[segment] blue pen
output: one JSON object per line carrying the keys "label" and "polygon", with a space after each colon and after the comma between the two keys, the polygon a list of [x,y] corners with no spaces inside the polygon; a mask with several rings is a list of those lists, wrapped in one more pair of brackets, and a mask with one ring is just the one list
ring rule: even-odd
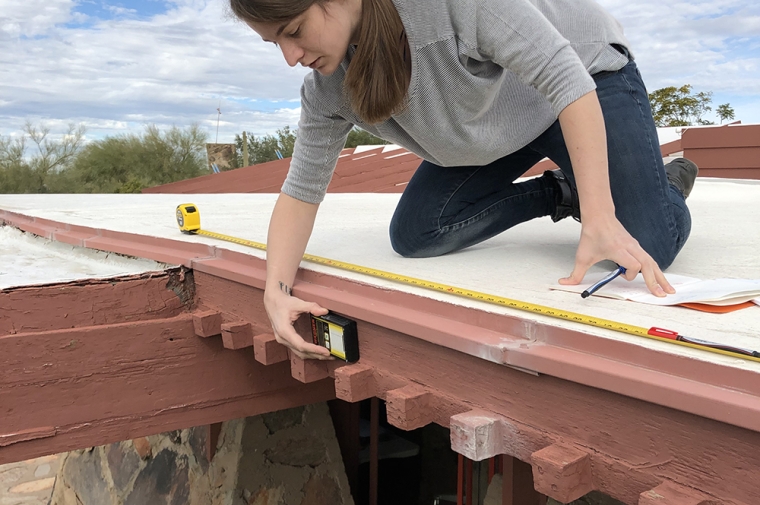
{"label": "blue pen", "polygon": [[586,298],[601,288],[620,275],[626,273],[626,268],[619,265],[618,269],[612,272],[599,281],[594,284],[585,290],[581,294],[582,298]]}

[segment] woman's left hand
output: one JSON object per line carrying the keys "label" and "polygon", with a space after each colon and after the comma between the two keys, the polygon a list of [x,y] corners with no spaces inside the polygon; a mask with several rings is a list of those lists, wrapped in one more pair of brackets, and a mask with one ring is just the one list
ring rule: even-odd
{"label": "woman's left hand", "polygon": [[580,241],[577,249],[574,269],[569,277],[560,279],[559,283],[565,285],[577,285],[582,281],[587,270],[596,263],[605,259],[613,261],[627,270],[624,276],[628,281],[633,280],[640,271],[648,288],[655,296],[664,297],[667,293],[672,294],[676,291],[670,284],[655,261],[624,228],[614,215],[601,217],[597,216],[594,220],[589,222],[584,214]]}

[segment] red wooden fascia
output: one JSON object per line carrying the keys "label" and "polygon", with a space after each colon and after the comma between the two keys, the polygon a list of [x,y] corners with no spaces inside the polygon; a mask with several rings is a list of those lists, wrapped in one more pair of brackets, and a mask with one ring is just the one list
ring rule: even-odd
{"label": "red wooden fascia", "polygon": [[[315,301],[339,313],[476,357],[531,373],[549,375],[760,432],[760,383],[755,372],[720,365],[586,333],[581,325],[575,330],[560,328],[516,315],[501,315],[426,298],[400,291],[392,291],[356,281],[301,269],[294,290],[294,295]],[[266,276],[265,261],[256,257],[208,245],[68,225],[0,210],[0,219],[21,229],[52,239],[64,236],[75,242],[72,233],[82,238],[78,245],[157,260],[179,263],[194,270],[263,290]]]}

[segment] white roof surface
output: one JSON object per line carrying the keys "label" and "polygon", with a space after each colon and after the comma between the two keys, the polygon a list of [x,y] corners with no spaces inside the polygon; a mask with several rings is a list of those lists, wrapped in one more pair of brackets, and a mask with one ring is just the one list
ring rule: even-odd
{"label": "white roof surface", "polygon": [[24,233],[9,226],[0,226],[0,289],[62,282],[95,278],[104,278],[164,270],[166,265],[145,259],[125,257],[121,255],[72,246]]}
{"label": "white roof surface", "polygon": [[[691,337],[760,350],[760,306],[725,314],[708,314],[680,307],[662,307],[595,297],[584,300],[576,294],[548,289],[572,271],[580,225],[568,218],[556,224],[545,218],[522,224],[484,243],[460,252],[431,259],[403,259],[392,251],[388,237],[388,225],[399,194],[329,194],[322,205],[307,253],[468,289],[644,327],[660,326]],[[0,195],[0,208],[73,224],[210,244],[264,258],[264,252],[238,245],[180,233],[175,222],[175,207],[181,203],[195,203],[200,210],[203,229],[265,243],[268,221],[277,195],[253,194],[178,195],[148,194],[132,195]],[[692,236],[668,272],[705,279],[726,277],[760,279],[760,226],[757,222],[760,182],[699,178],[688,202],[693,216]],[[508,314],[683,355],[760,372],[760,363],[708,353],[493,305],[304,262],[306,268],[492,312]],[[610,270],[609,266],[596,266],[591,272]],[[37,268],[27,263],[24,268]]]}

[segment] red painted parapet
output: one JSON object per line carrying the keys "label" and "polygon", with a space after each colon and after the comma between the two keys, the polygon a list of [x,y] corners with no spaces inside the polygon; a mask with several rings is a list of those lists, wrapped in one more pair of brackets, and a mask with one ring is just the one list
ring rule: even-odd
{"label": "red painted parapet", "polygon": [[684,130],[682,138],[684,157],[694,161],[700,168],[699,176],[750,179],[760,179],[760,125],[733,125],[727,126],[704,128],[691,128]]}
{"label": "red painted parapet", "polygon": [[688,488],[669,482],[664,482],[655,488],[641,493],[639,500],[638,505],[717,505],[722,502],[710,499],[709,497],[693,489]]}
{"label": "red painted parapet", "polygon": [[237,350],[253,346],[253,329],[251,324],[247,322],[233,322],[229,323],[223,323],[221,328],[223,344],[226,349]]}
{"label": "red painted parapet", "polygon": [[663,157],[666,157],[682,151],[683,150],[682,143],[680,137],[679,139],[660,145],[661,153]]}
{"label": "red painted parapet", "polygon": [[277,342],[275,336],[271,332],[254,336],[253,341],[254,353],[256,361],[265,365],[270,365],[289,360],[288,350],[285,346]]}
{"label": "red painted parapet", "polygon": [[377,383],[374,374],[374,369],[365,365],[357,364],[340,367],[334,371],[336,398],[352,403],[357,402],[378,396],[377,389]]}
{"label": "red painted parapet", "polygon": [[208,311],[197,312],[193,314],[193,322],[195,334],[200,337],[207,338],[207,337],[216,336],[221,334],[222,316],[220,312],[208,310]]}
{"label": "red painted parapet", "polygon": [[581,497],[594,490],[591,466],[591,459],[589,454],[574,447],[559,444],[555,444],[535,452],[531,457],[534,483],[537,491],[563,503],[568,503]]}

